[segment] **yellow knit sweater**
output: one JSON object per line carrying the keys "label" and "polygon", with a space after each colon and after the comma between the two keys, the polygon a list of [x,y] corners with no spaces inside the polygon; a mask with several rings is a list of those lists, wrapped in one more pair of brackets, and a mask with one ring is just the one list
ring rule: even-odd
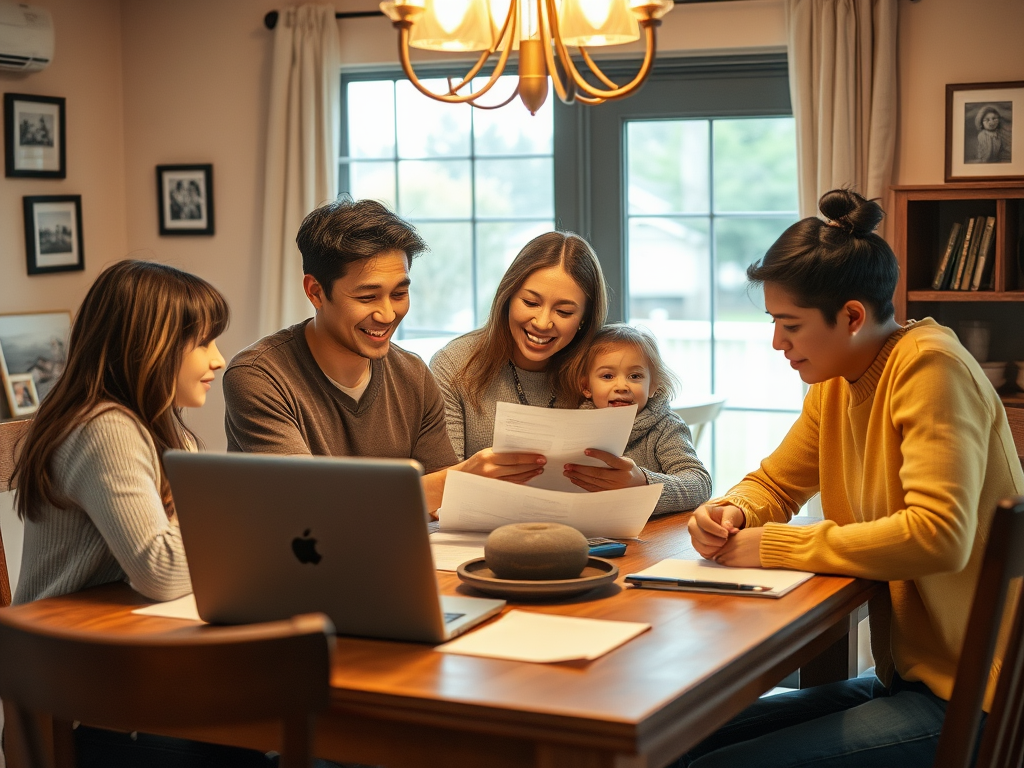
{"label": "yellow knit sweater", "polygon": [[[1003,497],[1024,493],[1024,478],[1002,404],[977,362],[965,351],[951,331],[928,318],[893,333],[868,371],[853,384],[840,377],[810,387],[801,415],[777,450],[722,498],[744,510],[748,526],[765,526],[760,547],[761,565],[854,576],[889,582],[888,594],[869,605],[873,655],[880,680],[888,684],[893,668],[906,681],[922,681],[939,697],[949,700],[995,504]],[[809,527],[784,524],[819,489],[825,520]],[[989,710],[1006,638],[998,645],[983,708]]]}

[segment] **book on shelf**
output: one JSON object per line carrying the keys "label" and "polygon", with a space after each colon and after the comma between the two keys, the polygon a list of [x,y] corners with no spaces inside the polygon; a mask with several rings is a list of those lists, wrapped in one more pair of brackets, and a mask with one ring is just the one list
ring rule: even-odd
{"label": "book on shelf", "polygon": [[957,290],[964,291],[969,290],[974,268],[976,262],[982,231],[985,225],[986,219],[985,215],[974,218],[974,227],[972,239],[965,263],[963,273],[956,287]]}
{"label": "book on shelf", "polygon": [[991,254],[993,250],[996,218],[992,216],[987,216],[979,245],[977,258],[969,290],[978,291],[983,283],[986,270],[992,263]]}
{"label": "book on shelf", "polygon": [[931,286],[932,290],[942,290],[948,282],[951,270],[951,265],[954,261],[954,256],[963,227],[960,222],[953,222],[945,249],[943,251],[934,277]]}
{"label": "book on shelf", "polygon": [[975,224],[975,218],[969,218],[964,225],[964,237],[957,256],[948,288],[950,290],[957,290],[962,279],[972,240]]}

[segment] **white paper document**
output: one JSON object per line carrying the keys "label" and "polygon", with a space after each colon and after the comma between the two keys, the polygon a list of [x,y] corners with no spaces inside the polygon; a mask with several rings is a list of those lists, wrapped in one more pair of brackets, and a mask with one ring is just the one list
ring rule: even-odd
{"label": "white paper document", "polygon": [[493,622],[436,648],[440,652],[541,663],[596,659],[649,629],[651,624],[644,623],[602,620],[554,615],[512,610]]}
{"label": "white paper document", "polygon": [[436,570],[456,571],[459,565],[467,561],[484,557],[484,545],[488,534],[484,532],[456,531],[438,531],[430,535],[429,540]]}
{"label": "white paper document", "polygon": [[607,466],[603,461],[584,455],[584,451],[589,448],[603,450],[620,457],[626,448],[637,412],[636,406],[580,410],[546,408],[503,402],[497,402],[492,450],[497,453],[539,453],[546,457],[545,471],[527,484],[533,487],[579,493],[587,493],[569,481],[562,473],[566,462],[593,466]]}
{"label": "white paper document", "polygon": [[201,621],[197,608],[194,594],[191,593],[180,598],[170,601],[157,603],[141,608],[133,610],[132,614]]}
{"label": "white paper document", "polygon": [[638,536],[652,513],[661,495],[662,483],[591,493],[573,494],[537,488],[462,472],[449,472],[446,479],[439,519],[441,531],[475,531],[488,532],[507,524],[527,522],[553,522],[568,525],[580,531],[587,537],[633,538]]}
{"label": "white paper document", "polygon": [[746,596],[778,598],[813,577],[814,573],[793,570],[728,567],[709,560],[665,559],[646,569],[626,576],[626,582],[636,587],[677,591],[695,591]]}

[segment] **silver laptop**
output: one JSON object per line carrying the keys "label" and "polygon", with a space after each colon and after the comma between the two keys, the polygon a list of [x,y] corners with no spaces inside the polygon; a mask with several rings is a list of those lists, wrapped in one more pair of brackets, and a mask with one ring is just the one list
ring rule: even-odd
{"label": "silver laptop", "polygon": [[275,620],[306,612],[324,612],[332,619],[339,634],[425,642],[443,642],[501,611],[505,600],[440,596],[430,547],[420,464],[411,460],[198,453],[167,451],[163,460],[173,493],[199,614],[207,622],[233,624]]}

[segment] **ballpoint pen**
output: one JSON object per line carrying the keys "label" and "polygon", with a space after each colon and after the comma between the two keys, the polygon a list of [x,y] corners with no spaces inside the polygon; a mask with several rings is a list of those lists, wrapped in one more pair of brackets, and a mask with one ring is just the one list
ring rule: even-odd
{"label": "ballpoint pen", "polygon": [[756,585],[687,579],[664,576],[631,575],[625,577],[625,582],[641,587],[647,584],[699,588],[735,591],[764,592],[771,591],[770,587]]}

